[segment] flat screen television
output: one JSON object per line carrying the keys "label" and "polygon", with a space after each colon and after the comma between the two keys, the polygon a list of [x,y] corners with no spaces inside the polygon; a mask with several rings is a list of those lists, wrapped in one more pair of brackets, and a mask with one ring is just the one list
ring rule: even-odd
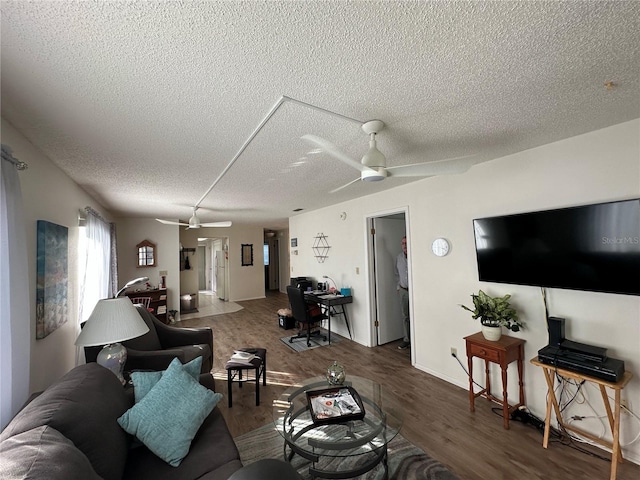
{"label": "flat screen television", "polygon": [[636,295],[640,295],[640,199],[625,200],[567,208],[475,219],[473,221],[479,279],[482,281]]}

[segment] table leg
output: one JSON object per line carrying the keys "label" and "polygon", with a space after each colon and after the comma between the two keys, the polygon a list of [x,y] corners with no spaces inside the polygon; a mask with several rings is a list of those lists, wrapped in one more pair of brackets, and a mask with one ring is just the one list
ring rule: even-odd
{"label": "table leg", "polygon": [[489,395],[491,395],[491,385],[490,372],[489,361],[485,359],[485,390],[487,395],[487,399],[489,399]]}
{"label": "table leg", "polygon": [[475,400],[475,396],[473,388],[473,364],[472,357],[468,355],[468,361],[469,383],[469,395],[470,407],[470,411],[473,412],[475,411],[474,400]]}
{"label": "table leg", "polygon": [[507,381],[507,365],[502,364],[501,367],[502,378],[503,398],[503,425],[505,429],[509,429],[509,406],[508,402]]}
{"label": "table leg", "polygon": [[[546,411],[545,420],[545,425],[543,441],[543,448],[547,449],[549,439],[551,414],[552,404],[555,408],[557,406],[557,402],[555,398],[555,392],[554,387],[555,377],[552,373],[550,369],[543,368],[543,370],[548,388]],[[556,409],[556,415],[558,415],[559,409]]]}
{"label": "table leg", "polygon": [[[613,420],[611,427],[613,436],[612,443],[611,480],[615,480],[617,472],[617,464],[623,462],[623,458],[621,453],[619,440],[620,432],[620,401],[621,393],[620,389],[615,389],[614,394],[614,403]],[[611,411],[609,402],[607,397],[605,404],[607,408],[607,412],[610,417],[611,422]],[[606,395],[605,387],[601,384],[600,388],[603,395],[603,400],[605,399]]]}
{"label": "table leg", "polygon": [[343,315],[345,319],[346,326],[349,334],[350,339],[352,339],[352,336],[348,319],[347,312],[345,305],[341,305]]}

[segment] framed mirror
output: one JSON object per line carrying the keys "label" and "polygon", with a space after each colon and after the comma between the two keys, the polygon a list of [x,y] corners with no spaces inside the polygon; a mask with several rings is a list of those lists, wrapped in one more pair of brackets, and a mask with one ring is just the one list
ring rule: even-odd
{"label": "framed mirror", "polygon": [[241,244],[241,266],[253,266],[253,244]]}
{"label": "framed mirror", "polygon": [[145,240],[136,245],[137,257],[137,267],[155,267],[157,264],[156,245],[148,240]]}

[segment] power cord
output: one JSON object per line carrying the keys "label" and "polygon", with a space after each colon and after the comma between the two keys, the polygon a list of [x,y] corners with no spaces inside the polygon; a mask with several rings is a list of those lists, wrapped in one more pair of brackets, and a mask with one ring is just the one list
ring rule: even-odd
{"label": "power cord", "polygon": [[[451,355],[454,359],[455,358],[460,365],[464,372],[466,373],[467,377],[469,377],[469,373],[465,366],[463,364],[458,357],[457,354],[452,352]],[[484,387],[476,382],[474,379],[473,382],[476,386],[482,390]]]}

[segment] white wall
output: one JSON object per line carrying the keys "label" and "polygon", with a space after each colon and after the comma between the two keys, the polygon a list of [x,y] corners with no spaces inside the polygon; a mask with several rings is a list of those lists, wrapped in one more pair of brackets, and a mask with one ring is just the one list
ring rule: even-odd
{"label": "white wall", "polygon": [[278,244],[279,250],[278,249],[279,257],[279,291],[286,294],[286,287],[290,282],[290,256],[289,254],[290,246],[289,229],[277,231]]}
{"label": "white wall", "polygon": [[[30,323],[31,339],[30,392],[36,392],[44,389],[75,366],[76,356],[75,342],[78,319],[78,271],[77,254],[79,229],[78,224],[78,212],[88,206],[99,212],[105,219],[110,220],[108,212],[74,182],[6,121],[2,118],[2,143],[11,146],[15,157],[27,163],[30,167],[19,174],[23,197],[27,244],[28,259],[30,318],[24,320]],[[36,226],[39,219],[68,227],[68,321],[43,339],[36,340],[35,313],[36,267]]]}
{"label": "white wall", "polygon": [[[526,331],[509,334],[526,339],[524,379],[527,405],[535,415],[544,419],[546,391],[542,370],[528,363],[548,341],[540,288],[479,282],[476,267],[472,218],[640,197],[640,120],[629,122],[475,166],[464,175],[435,177],[324,209],[290,218],[290,236],[298,239],[298,248],[291,248],[291,276],[332,276],[339,285],[352,285],[355,302],[348,308],[355,340],[365,345],[373,344],[369,309],[366,225],[365,217],[404,208],[408,210],[408,236],[412,271],[412,303],[415,347],[412,353],[415,367],[466,389],[468,385],[467,376],[450,354],[450,347],[455,347],[462,361],[466,364],[464,337],[478,331],[480,327],[458,304],[470,302],[470,294],[481,288],[493,295],[513,294],[512,302],[528,325]],[[634,377],[622,394],[637,414],[640,410],[640,297],[556,289],[548,289],[549,314],[567,318],[567,337],[577,341],[606,347],[611,357],[623,359]],[[325,263],[318,263],[312,255],[313,240],[318,231],[326,234],[331,248]],[[441,236],[450,240],[453,248],[447,257],[435,257],[430,250],[431,240]],[[638,422],[628,415],[623,417],[622,444],[630,442],[639,432]],[[585,385],[587,398],[600,415],[606,414],[598,391]],[[624,448],[625,455],[640,463],[640,441]],[[517,398],[516,368],[509,368],[509,397]],[[583,421],[582,426],[599,435],[602,428],[598,421]],[[594,415],[585,407],[570,410],[571,415]],[[498,369],[494,367],[492,385],[500,385]],[[345,334],[347,330],[335,321],[337,333]],[[476,359],[475,372],[481,372],[481,364]],[[342,211],[348,214],[344,222],[339,218]]]}

